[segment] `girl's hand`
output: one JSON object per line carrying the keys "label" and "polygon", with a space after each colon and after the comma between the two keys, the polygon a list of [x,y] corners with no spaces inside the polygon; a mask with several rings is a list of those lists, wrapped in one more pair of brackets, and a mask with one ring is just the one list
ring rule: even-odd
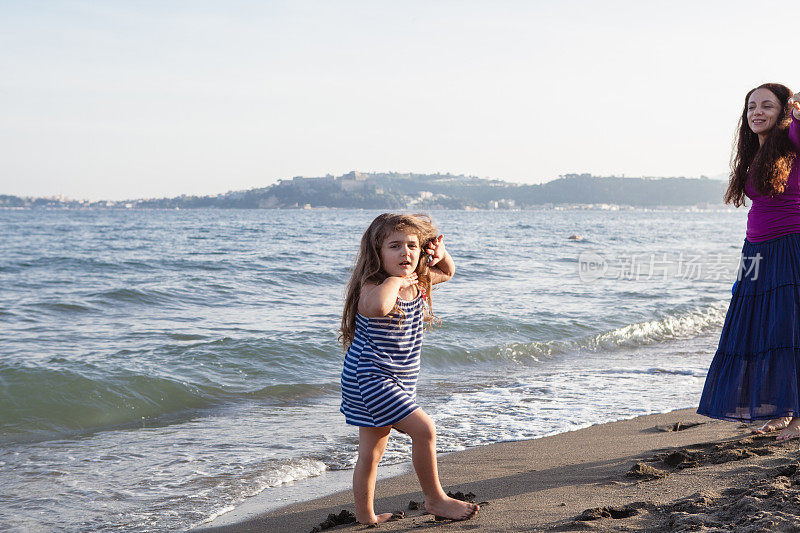
{"label": "girl's hand", "polygon": [[443,235],[440,235],[428,243],[425,253],[432,258],[428,263],[428,267],[433,267],[445,257],[446,252],[443,240]]}
{"label": "girl's hand", "polygon": [[407,276],[399,278],[401,280],[400,289],[401,290],[418,284],[418,276],[415,271]]}

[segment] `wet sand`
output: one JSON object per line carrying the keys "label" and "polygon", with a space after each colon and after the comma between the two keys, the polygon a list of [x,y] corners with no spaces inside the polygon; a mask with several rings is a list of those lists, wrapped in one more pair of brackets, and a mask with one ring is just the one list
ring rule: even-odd
{"label": "wet sand", "polygon": [[[433,528],[443,531],[722,531],[800,531],[800,473],[798,441],[775,441],[775,435],[753,436],[744,424],[708,420],[688,409],[600,425],[539,439],[482,446],[440,457],[440,475],[446,491],[474,493],[476,502],[484,502],[476,517],[465,522],[437,521],[425,511],[408,509],[410,501],[422,502],[423,496],[413,473],[377,481],[376,513],[404,510],[406,518],[378,526],[381,531],[416,531]],[[340,514],[342,510],[354,511],[351,492],[347,491],[278,509],[236,524],[202,530],[222,532],[308,532],[325,521],[330,513]],[[356,524],[339,525],[326,531],[360,531],[372,528]]]}

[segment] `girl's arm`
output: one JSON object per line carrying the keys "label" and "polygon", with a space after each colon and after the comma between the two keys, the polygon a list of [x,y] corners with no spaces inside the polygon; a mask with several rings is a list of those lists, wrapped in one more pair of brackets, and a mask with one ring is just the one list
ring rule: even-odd
{"label": "girl's arm", "polygon": [[445,282],[452,278],[455,272],[455,266],[452,258],[445,248],[443,240],[443,234],[427,244],[426,253],[434,257],[429,264],[432,285]]}
{"label": "girl's arm", "polygon": [[383,317],[389,315],[394,307],[401,289],[418,284],[416,272],[404,277],[390,276],[380,284],[365,283],[362,288],[358,306],[358,312],[365,317]]}

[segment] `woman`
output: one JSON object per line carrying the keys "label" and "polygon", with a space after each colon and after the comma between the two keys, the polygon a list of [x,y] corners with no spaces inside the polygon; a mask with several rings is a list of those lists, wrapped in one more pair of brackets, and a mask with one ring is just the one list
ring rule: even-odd
{"label": "woman", "polygon": [[756,433],[781,430],[778,439],[800,438],[800,159],[800,93],[793,95],[784,85],[767,83],[748,92],[742,113],[725,202],[738,207],[745,204],[745,195],[752,200],[738,281],[735,285],[717,351],[709,369],[697,413],[714,418],[741,421],[768,420]]}

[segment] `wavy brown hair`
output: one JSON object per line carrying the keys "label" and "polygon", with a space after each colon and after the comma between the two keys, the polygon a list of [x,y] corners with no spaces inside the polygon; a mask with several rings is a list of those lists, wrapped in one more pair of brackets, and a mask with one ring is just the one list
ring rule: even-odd
{"label": "wavy brown hair", "polygon": [[[728,187],[724,197],[725,204],[732,203],[737,207],[745,205],[745,186],[750,175],[753,187],[763,195],[783,194],[796,154],[788,136],[788,130],[791,120],[791,107],[788,102],[792,94],[791,90],[782,84],[766,83],[749,91],[746,96],[743,110],[739,121],[738,132],[731,160],[731,170]],[[751,94],[758,89],[766,89],[774,94],[778,101],[783,103],[783,109],[774,127],[769,131],[764,143],[760,147],[758,135],[751,130],[747,118],[748,105]]]}
{"label": "wavy brown hair", "polygon": [[[382,269],[380,250],[386,238],[395,230],[417,235],[420,246],[420,257],[416,270],[420,291],[428,308],[423,319],[429,325],[436,319],[432,313],[431,276],[424,252],[426,245],[439,234],[430,217],[424,214],[413,215],[384,213],[374,219],[362,237],[359,250],[345,294],[345,300],[339,338],[344,350],[348,349],[354,338],[356,313],[362,289],[365,283],[380,284],[390,276]],[[402,322],[403,314],[395,304],[392,315],[398,314]]]}

